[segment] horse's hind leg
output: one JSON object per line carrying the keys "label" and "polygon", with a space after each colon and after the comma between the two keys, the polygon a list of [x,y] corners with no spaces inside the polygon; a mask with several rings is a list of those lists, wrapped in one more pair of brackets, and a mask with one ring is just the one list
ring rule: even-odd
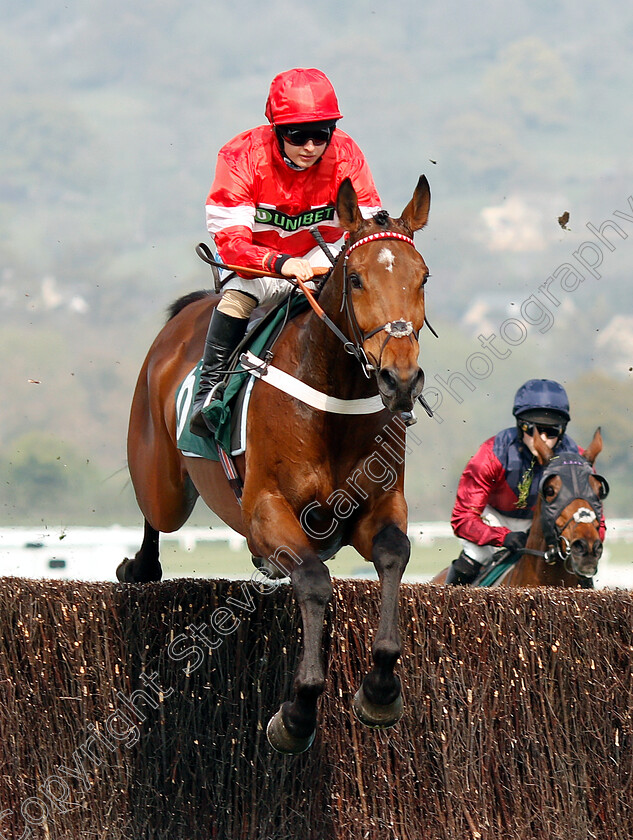
{"label": "horse's hind leg", "polygon": [[161,580],[162,570],[159,560],[159,533],[145,519],[143,541],[139,550],[132,559],[126,558],[121,562],[116,571],[118,581],[132,583],[143,583]]}
{"label": "horse's hind leg", "polygon": [[387,526],[374,537],[372,551],[372,558],[381,582],[381,604],[379,624],[372,650],[373,668],[366,676],[354,699],[353,706],[357,718],[366,725],[376,728],[388,728],[395,725],[403,714],[400,680],[393,671],[401,652],[401,644],[398,623],[400,582],[410,556],[410,542],[400,528],[393,524]]}

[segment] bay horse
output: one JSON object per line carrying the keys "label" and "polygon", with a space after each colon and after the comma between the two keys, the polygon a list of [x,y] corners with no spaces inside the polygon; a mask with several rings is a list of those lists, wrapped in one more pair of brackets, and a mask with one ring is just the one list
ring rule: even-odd
{"label": "bay horse", "polygon": [[[537,434],[533,438],[538,462],[544,468],[540,480],[536,506],[525,549],[515,564],[495,581],[491,586],[535,587],[540,586],[577,587],[590,588],[604,548],[600,533],[603,522],[602,501],[608,494],[608,484],[602,476],[593,473],[592,467],[603,446],[601,431],[598,427],[590,444],[582,455],[572,452],[553,453]],[[431,583],[444,583],[448,569],[445,569],[432,579]]]}
{"label": "bay horse", "polygon": [[218,296],[194,294],[172,306],[172,316],[154,341],[141,370],[132,403],[128,435],[128,464],[137,500],[146,522],[141,549],[117,568],[118,579],[125,582],[160,581],[159,532],[174,532],[186,522],[199,495],[222,520],[246,538],[253,558],[268,558],[288,572],[303,624],[303,650],[294,680],[294,695],[271,719],[266,730],[270,744],[281,753],[300,753],[312,745],[317,725],[317,702],[325,686],[322,640],[325,613],[333,592],[327,561],[344,545],[351,545],[378,570],[381,595],[379,622],[372,648],[372,664],[352,703],[357,718],[369,727],[386,728],[395,725],[403,713],[400,681],[394,670],[402,649],[398,624],[400,582],[410,555],[404,487],[405,426],[399,412],[411,411],[424,386],[424,374],[418,363],[419,333],[425,322],[424,287],[430,272],[414,244],[413,233],[427,225],[431,192],[425,175],[420,177],[412,198],[397,220],[384,211],[364,220],[351,180],[344,180],[336,198],[336,212],[348,238],[318,296],[321,315],[309,309],[288,322],[274,345],[274,365],[337,404],[367,413],[335,413],[315,407],[258,379],[253,386],[247,417],[247,450],[235,460],[244,486],[240,506],[219,462],[186,456],[176,446],[175,396],[179,385],[201,358],[207,326]]}

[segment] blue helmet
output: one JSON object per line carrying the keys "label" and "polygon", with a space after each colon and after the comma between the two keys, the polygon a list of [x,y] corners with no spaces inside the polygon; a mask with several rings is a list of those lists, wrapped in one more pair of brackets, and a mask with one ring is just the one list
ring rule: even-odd
{"label": "blue helmet", "polygon": [[531,379],[522,385],[516,393],[514,401],[513,414],[516,418],[538,423],[551,424],[565,424],[570,421],[569,401],[564,388],[558,383],[552,380],[544,379]]}

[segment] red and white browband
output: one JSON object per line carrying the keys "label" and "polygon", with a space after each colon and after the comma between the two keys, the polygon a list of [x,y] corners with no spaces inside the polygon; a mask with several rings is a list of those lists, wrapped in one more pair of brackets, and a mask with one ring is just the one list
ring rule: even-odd
{"label": "red and white browband", "polygon": [[392,231],[381,231],[369,235],[360,239],[350,246],[348,248],[345,254],[345,258],[346,260],[353,251],[360,246],[373,241],[388,239],[400,240],[406,242],[415,248],[415,245],[413,239],[403,234]]}

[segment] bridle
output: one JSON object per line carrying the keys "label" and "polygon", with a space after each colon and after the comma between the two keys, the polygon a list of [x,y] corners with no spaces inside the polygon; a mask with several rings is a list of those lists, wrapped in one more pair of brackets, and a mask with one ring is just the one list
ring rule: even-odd
{"label": "bridle", "polygon": [[565,569],[568,573],[583,577],[583,575],[571,567],[570,563],[572,556],[571,544],[568,538],[564,536],[564,532],[573,520],[577,523],[590,523],[598,520],[594,511],[586,507],[579,507],[573,515],[568,519],[562,527],[554,526],[556,532],[553,543],[543,552],[535,550],[525,550],[525,553],[532,553],[543,557],[544,561],[547,565],[553,565],[562,560]]}
{"label": "bridle", "polygon": [[[221,268],[259,276],[266,276],[285,280],[301,290],[315,313],[337,337],[343,344],[344,350],[358,360],[367,379],[379,368],[382,355],[387,344],[392,338],[398,339],[413,336],[418,341],[419,330],[414,329],[412,323],[403,318],[380,325],[365,333],[361,330],[356,317],[349,292],[348,259],[352,252],[363,245],[382,240],[396,240],[405,242],[415,249],[415,243],[410,236],[394,231],[377,231],[347,245],[335,258],[317,228],[313,227],[310,231],[329,259],[333,267],[323,278],[317,287],[320,292],[338,264],[339,260],[343,259],[343,290],[340,311],[345,311],[352,338],[347,337],[323,310],[316,299],[312,290],[300,278],[289,278],[274,272],[229,265],[215,258],[204,243],[199,244],[196,250],[201,259],[215,269]],[[363,347],[364,341],[382,331],[386,331],[387,335],[380,349],[377,365],[370,363]],[[429,416],[433,417],[433,412],[421,393],[417,398]],[[438,335],[429,322],[425,315],[424,322],[436,338]],[[222,285],[216,271],[214,275],[217,293]]]}
{"label": "bridle", "polygon": [[[571,567],[572,551],[570,541],[563,534],[571,523],[599,523],[602,516],[602,500],[608,495],[609,485],[604,477],[593,473],[591,465],[576,453],[561,452],[551,460],[542,474],[539,491],[541,499],[541,521],[547,548],[545,552],[537,552],[544,558],[544,562],[549,565],[562,561],[567,572],[583,577],[582,573]],[[548,478],[557,474],[561,479],[562,485],[559,492],[553,500],[546,499],[542,491]],[[582,499],[586,504],[580,507],[566,521],[562,526],[557,526],[557,520],[568,505],[576,499]],[[600,482],[601,490],[599,494],[595,492],[589,480],[592,476]],[[536,554],[536,550],[528,552]]]}
{"label": "bridle", "polygon": [[[215,289],[217,293],[226,280],[220,283],[217,268],[260,276],[272,277],[285,280],[301,290],[312,308],[318,316],[341,341],[346,352],[356,357],[360,364],[367,379],[377,367],[370,363],[362,346],[367,339],[384,330],[387,334],[379,355],[378,366],[386,345],[391,338],[413,337],[418,340],[419,331],[414,330],[411,322],[403,318],[380,325],[365,333],[360,328],[354,311],[349,292],[349,281],[347,262],[351,253],[359,247],[372,242],[382,240],[393,240],[404,241],[416,250],[414,241],[410,236],[394,231],[379,231],[361,238],[344,249],[334,258],[318,229],[314,227],[309,230],[328,257],[333,267],[323,278],[317,287],[320,292],[336,267],[339,260],[343,259],[343,291],[340,312],[344,309],[352,335],[351,340],[339,329],[319,305],[312,290],[300,278],[289,278],[275,272],[225,264],[213,256],[206,244],[200,243],[195,250],[201,259],[214,269]],[[433,334],[438,337],[425,315],[425,322]]]}
{"label": "bridle", "polygon": [[[340,311],[345,310],[347,322],[352,335],[352,339],[347,338],[343,333],[322,310],[305,284],[297,278],[296,282],[303,292],[315,312],[342,342],[346,352],[352,355],[360,362],[363,373],[367,379],[380,368],[380,364],[384,350],[389,340],[413,336],[418,341],[419,330],[414,329],[412,323],[403,318],[380,325],[365,333],[361,329],[357,320],[349,292],[350,284],[348,269],[348,260],[351,253],[359,247],[377,241],[392,240],[403,241],[415,249],[414,241],[410,236],[394,231],[378,231],[361,238],[350,244],[334,258],[319,232],[316,228],[312,228],[311,233],[329,258],[333,268],[324,278],[319,287],[320,292],[339,262],[343,259],[343,288]],[[382,331],[386,331],[387,335],[381,346],[376,365],[370,362],[363,347],[364,341]],[[416,397],[429,417],[433,417],[433,411],[421,393]],[[424,322],[436,338],[438,335],[429,322],[425,315]]]}
{"label": "bridle", "polygon": [[[414,329],[412,323],[403,318],[380,325],[366,332],[362,331],[357,320],[349,292],[350,284],[348,270],[348,258],[357,248],[375,241],[393,240],[402,241],[415,248],[414,240],[407,235],[392,231],[379,231],[361,238],[347,247],[342,255],[343,263],[343,291],[340,311],[344,310],[353,338],[354,355],[362,355],[364,359],[363,369],[367,378],[373,370],[380,369],[380,364],[383,352],[388,342],[393,338],[401,338],[413,336],[417,342],[419,331]],[[370,338],[384,330],[387,334],[381,346],[376,365],[370,363],[363,348],[363,344]]]}

